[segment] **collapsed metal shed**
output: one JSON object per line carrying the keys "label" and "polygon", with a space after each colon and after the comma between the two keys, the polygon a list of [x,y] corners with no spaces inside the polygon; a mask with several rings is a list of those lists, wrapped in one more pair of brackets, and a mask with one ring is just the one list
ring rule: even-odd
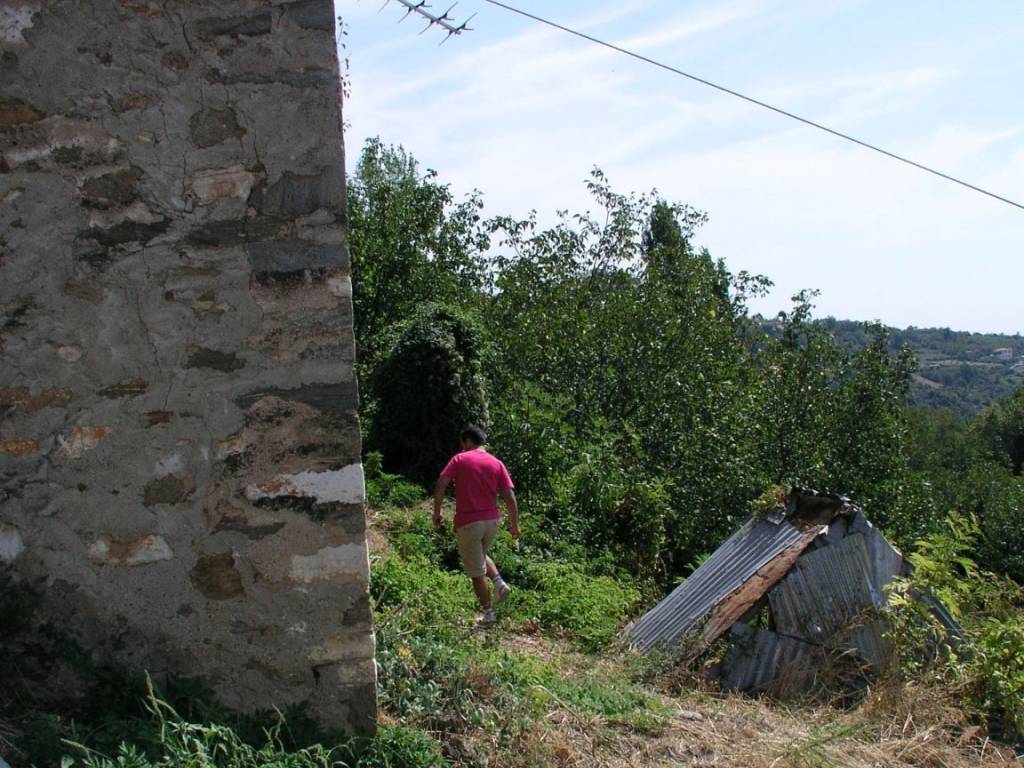
{"label": "collapsed metal shed", "polygon": [[625,630],[629,643],[644,653],[659,648],[694,659],[727,633],[731,644],[719,671],[723,686],[732,690],[806,690],[826,667],[825,661],[843,657],[862,670],[882,670],[890,653],[880,612],[886,600],[885,589],[894,577],[907,573],[904,558],[865,517],[861,509],[845,498],[795,488],[787,497],[785,507],[748,521],[659,604]]}

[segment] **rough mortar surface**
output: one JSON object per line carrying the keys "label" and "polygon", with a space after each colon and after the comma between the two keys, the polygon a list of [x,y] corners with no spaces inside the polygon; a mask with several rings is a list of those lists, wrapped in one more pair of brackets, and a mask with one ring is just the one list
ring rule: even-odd
{"label": "rough mortar surface", "polygon": [[343,143],[334,11],[332,0],[95,0],[3,0],[0,10],[0,565],[42,596],[41,611],[64,626],[84,646],[135,669],[200,677],[226,704],[243,711],[302,704],[326,726],[365,733],[375,722],[375,676],[346,233]]}

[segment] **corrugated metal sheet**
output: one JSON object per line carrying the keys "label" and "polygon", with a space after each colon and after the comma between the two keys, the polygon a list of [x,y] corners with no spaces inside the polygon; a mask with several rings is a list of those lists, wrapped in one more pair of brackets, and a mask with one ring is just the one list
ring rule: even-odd
{"label": "corrugated metal sheet", "polygon": [[884,636],[888,626],[885,621],[880,618],[875,618],[852,627],[846,636],[838,643],[838,647],[849,650],[852,654],[868,663],[878,672],[885,670],[891,658],[892,650],[892,643]]}
{"label": "corrugated metal sheet", "polygon": [[864,536],[858,532],[847,536],[837,544],[820,548],[805,553],[782,581],[768,593],[776,630],[781,634],[820,645],[851,624],[867,610],[881,606],[881,597],[876,593]]}
{"label": "corrugated metal sheet", "polygon": [[759,518],[751,520],[725,542],[677,588],[661,602],[627,629],[625,634],[635,648],[646,651],[662,645],[675,645],[700,626],[701,621],[721,602],[740,587],[764,566],[805,538],[807,535],[785,520],[777,525]]}
{"label": "corrugated metal sheet", "polygon": [[820,661],[821,649],[813,645],[744,624],[738,622],[730,631],[730,638],[733,643],[722,664],[723,674],[722,685],[726,690],[743,691],[757,690],[761,691],[774,690],[779,692],[798,693],[809,689],[814,679],[814,672]]}
{"label": "corrugated metal sheet", "polygon": [[883,603],[885,599],[885,588],[895,576],[905,575],[906,571],[906,564],[900,552],[889,543],[879,529],[875,526],[858,510],[850,521],[849,529],[851,533],[860,533],[864,535],[869,560],[872,566],[873,587]]}
{"label": "corrugated metal sheet", "polygon": [[776,629],[782,634],[821,644],[828,644],[837,650],[847,650],[879,670],[884,668],[890,657],[891,645],[884,635],[886,625],[875,612],[884,606],[886,599],[884,586],[903,569],[903,558],[888,543],[877,529],[872,526],[849,534],[838,543],[806,553],[783,580],[768,594]]}

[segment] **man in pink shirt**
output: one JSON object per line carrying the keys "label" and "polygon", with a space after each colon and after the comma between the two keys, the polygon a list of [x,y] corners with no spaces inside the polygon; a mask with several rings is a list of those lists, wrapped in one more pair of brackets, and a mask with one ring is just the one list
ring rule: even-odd
{"label": "man in pink shirt", "polygon": [[493,561],[487,554],[490,546],[497,534],[500,516],[496,497],[501,496],[507,510],[511,535],[515,540],[519,540],[518,512],[513,483],[504,464],[485,450],[486,435],[479,427],[469,426],[461,434],[462,451],[453,456],[441,473],[434,488],[434,525],[439,528],[443,527],[442,505],[446,489],[450,482],[455,482],[456,498],[454,525],[461,559],[467,575],[472,579],[475,592],[482,609],[484,624],[496,621],[487,577],[494,583],[494,603],[501,603],[507,598],[511,590],[501,577]]}

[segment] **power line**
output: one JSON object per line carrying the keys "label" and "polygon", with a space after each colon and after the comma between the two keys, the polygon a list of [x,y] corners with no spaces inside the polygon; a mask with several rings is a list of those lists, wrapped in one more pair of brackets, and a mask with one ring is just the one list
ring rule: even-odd
{"label": "power line", "polygon": [[674,67],[576,30],[495,0],[483,0],[490,4],[618,52],[725,93],[876,152],[1015,207],[1024,211],[1024,205],[925,165],[816,122]]}

